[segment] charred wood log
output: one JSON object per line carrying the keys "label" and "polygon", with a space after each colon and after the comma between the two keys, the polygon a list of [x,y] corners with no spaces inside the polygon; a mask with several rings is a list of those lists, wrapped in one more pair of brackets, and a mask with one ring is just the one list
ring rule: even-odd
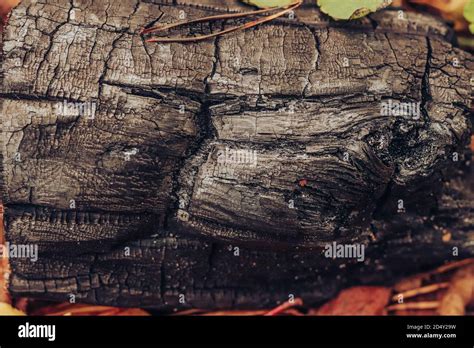
{"label": "charred wood log", "polygon": [[[470,109],[474,58],[451,44],[451,33],[444,25],[429,17],[388,10],[352,23],[333,23],[308,4],[296,12],[296,19],[283,19],[253,29],[198,43],[147,44],[138,32],[144,26],[219,13],[248,9],[236,1],[177,1],[85,1],[50,0],[30,2],[25,0],[13,11],[3,36],[1,94],[2,188],[7,238],[13,244],[39,245],[39,260],[12,259],[11,293],[66,301],[70,296],[93,303],[164,308],[264,307],[297,295],[310,304],[326,299],[345,285],[369,282],[391,282],[398,276],[474,252],[473,183],[469,168]],[[329,246],[352,245],[366,252],[360,257],[326,257]],[[212,32],[212,24],[179,29],[182,35]],[[218,24],[223,27],[236,24],[228,21]]]}

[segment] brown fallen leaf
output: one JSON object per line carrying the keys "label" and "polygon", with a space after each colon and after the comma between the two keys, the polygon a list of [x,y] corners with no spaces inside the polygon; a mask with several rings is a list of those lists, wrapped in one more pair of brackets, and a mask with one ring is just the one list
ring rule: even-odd
{"label": "brown fallen leaf", "polygon": [[467,306],[474,304],[474,264],[460,269],[455,273],[450,282],[448,290],[444,295],[439,305],[438,312],[441,315],[465,315]]}
{"label": "brown fallen leaf", "polygon": [[0,32],[1,32],[3,24],[6,22],[7,15],[11,8],[17,5],[20,1],[21,0],[1,0],[0,3]]}
{"label": "brown fallen leaf", "polygon": [[13,307],[9,304],[8,303],[0,302],[0,316],[23,316],[27,315],[23,312]]}
{"label": "brown fallen leaf", "polygon": [[368,286],[361,286],[357,287],[354,287],[344,290],[334,299],[320,307],[314,314],[319,315],[386,315],[385,308],[389,302],[391,295],[391,289],[386,287]]}
{"label": "brown fallen leaf", "polygon": [[406,1],[402,0],[393,0],[392,5],[392,7],[400,7],[404,6],[404,2]]}
{"label": "brown fallen leaf", "polygon": [[409,0],[409,3],[423,5],[425,5],[436,10],[441,16],[445,20],[453,22],[455,26],[454,27],[456,31],[464,31],[468,29],[468,24],[464,17],[464,8],[469,0]]}

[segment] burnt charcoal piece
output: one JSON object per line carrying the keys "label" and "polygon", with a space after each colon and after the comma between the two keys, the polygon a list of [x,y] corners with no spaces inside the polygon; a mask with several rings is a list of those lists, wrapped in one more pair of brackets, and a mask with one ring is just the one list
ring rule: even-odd
{"label": "burnt charcoal piece", "polygon": [[[310,1],[296,11],[296,19],[280,19],[259,27],[197,43],[150,44],[138,32],[151,24],[176,22],[183,12],[188,19],[249,8],[237,1],[114,1],[24,0],[12,13],[2,38],[1,115],[2,190],[7,238],[10,243],[39,245],[39,260],[11,259],[10,291],[15,295],[64,300],[72,296],[91,303],[162,308],[211,308],[264,307],[297,295],[311,305],[334,295],[341,287],[358,283],[391,282],[399,276],[449,260],[474,254],[474,196],[469,168],[470,111],[474,57],[450,44],[450,29],[428,16],[385,10],[355,22],[330,22]],[[348,258],[328,258],[327,247],[352,244],[359,253]],[[181,35],[209,33],[218,27],[201,24],[176,32]],[[236,24],[228,21],[217,24],[219,28]]]}

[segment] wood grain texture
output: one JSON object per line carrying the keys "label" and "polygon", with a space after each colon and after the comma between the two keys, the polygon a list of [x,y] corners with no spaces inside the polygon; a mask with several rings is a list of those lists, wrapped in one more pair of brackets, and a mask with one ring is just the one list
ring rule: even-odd
{"label": "wood grain texture", "polygon": [[[396,276],[449,259],[454,246],[460,248],[460,256],[473,254],[473,196],[468,169],[470,127],[471,79],[474,57],[450,45],[450,30],[430,17],[406,13],[401,20],[397,11],[383,11],[351,23],[332,23],[308,2],[296,12],[296,19],[281,19],[260,27],[199,43],[147,44],[137,31],[147,25],[176,22],[184,12],[187,18],[249,9],[236,1],[132,1],[93,0],[24,1],[14,10],[3,35],[1,99],[3,188],[7,237],[12,242],[38,244],[41,258],[36,262],[12,258],[11,293],[64,300],[72,293],[87,302],[163,308],[186,307],[264,307],[297,293],[312,304],[328,297],[347,284],[376,281],[392,281]],[[325,259],[321,253],[325,245],[332,242],[364,244],[368,252],[365,262]],[[385,115],[380,111],[387,102],[419,104],[418,117]],[[205,33],[236,24],[230,21],[185,28],[171,34]],[[443,229],[452,230],[453,240],[442,242]],[[397,213],[398,200],[403,199],[405,213]],[[185,304],[179,303],[179,294],[186,296]],[[460,154],[457,163],[452,160],[454,152]]]}

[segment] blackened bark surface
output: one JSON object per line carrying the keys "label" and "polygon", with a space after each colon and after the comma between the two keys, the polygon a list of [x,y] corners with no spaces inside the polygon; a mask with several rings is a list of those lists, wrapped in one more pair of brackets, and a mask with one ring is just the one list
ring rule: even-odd
{"label": "blackened bark surface", "polygon": [[[183,12],[189,19],[226,11],[242,11],[248,8],[235,1],[177,1],[51,1],[24,1],[13,12],[3,38],[1,102],[3,175],[6,232],[10,242],[39,244],[41,258],[36,262],[12,258],[11,292],[67,301],[71,294],[87,302],[148,307],[268,307],[293,295],[303,297],[308,304],[324,300],[345,285],[364,282],[390,282],[400,275],[453,258],[453,247],[459,248],[459,257],[473,254],[473,191],[465,147],[470,136],[469,111],[474,57],[451,46],[447,28],[430,18],[407,13],[402,20],[397,12],[384,11],[350,24],[331,23],[309,4],[295,14],[298,19],[285,19],[257,28],[200,43],[182,44],[146,44],[137,31],[148,24],[175,22]],[[332,242],[365,244],[367,253],[365,262],[326,259],[322,254],[323,246]],[[411,117],[381,114],[381,107],[389,101],[420,104],[420,113]],[[188,29],[194,32],[208,32],[217,28],[202,25]],[[396,212],[402,199],[404,212]]]}

